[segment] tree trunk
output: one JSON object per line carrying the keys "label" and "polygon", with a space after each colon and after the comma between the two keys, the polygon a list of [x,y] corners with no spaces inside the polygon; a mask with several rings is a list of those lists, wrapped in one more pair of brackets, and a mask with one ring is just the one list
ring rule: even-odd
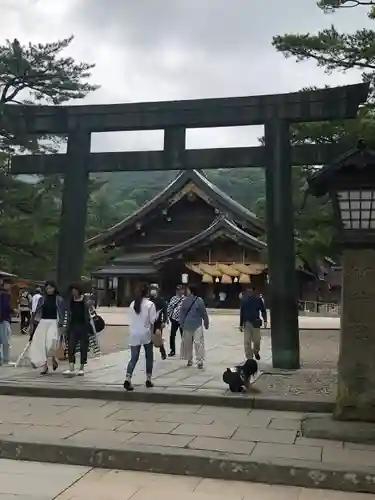
{"label": "tree trunk", "polygon": [[371,249],[346,249],[343,255],[343,275],[341,329],[340,349],[338,367],[338,388],[336,404],[335,417],[340,420],[354,420],[375,422],[375,251]]}

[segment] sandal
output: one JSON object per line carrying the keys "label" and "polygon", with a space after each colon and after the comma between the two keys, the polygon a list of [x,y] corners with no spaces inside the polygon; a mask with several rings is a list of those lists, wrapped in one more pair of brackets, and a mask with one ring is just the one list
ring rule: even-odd
{"label": "sandal", "polygon": [[52,358],[52,363],[53,371],[56,371],[59,365],[55,357]]}
{"label": "sandal", "polygon": [[48,365],[45,365],[44,369],[41,371],[40,375],[47,375],[49,370]]}

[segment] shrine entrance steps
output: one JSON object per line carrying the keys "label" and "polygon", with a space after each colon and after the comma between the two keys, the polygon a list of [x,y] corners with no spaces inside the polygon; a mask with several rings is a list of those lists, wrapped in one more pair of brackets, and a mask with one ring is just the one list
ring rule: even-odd
{"label": "shrine entrance steps", "polygon": [[0,458],[60,463],[112,469],[133,470],[265,483],[347,491],[375,493],[375,446],[336,441],[310,439],[303,437],[301,430],[305,413],[189,404],[190,405],[83,399],[0,396]]}

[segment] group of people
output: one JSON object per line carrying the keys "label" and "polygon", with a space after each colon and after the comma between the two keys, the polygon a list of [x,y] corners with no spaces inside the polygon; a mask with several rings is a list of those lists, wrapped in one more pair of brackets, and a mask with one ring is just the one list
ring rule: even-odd
{"label": "group of people", "polygon": [[[59,365],[59,359],[67,357],[69,362],[69,369],[63,373],[70,376],[83,375],[90,348],[96,356],[100,352],[95,323],[96,313],[89,296],[85,294],[82,284],[78,283],[71,284],[68,296],[64,298],[60,295],[57,285],[52,281],[46,281],[43,290],[38,288],[32,298],[26,297],[30,305],[26,319],[24,314],[20,317],[22,333],[29,333],[29,343],[27,347],[27,355],[34,368],[41,368],[41,374],[46,375],[50,369],[56,371]],[[9,352],[12,310],[9,281],[3,280],[0,284],[0,328],[1,364],[9,364]],[[20,313],[26,312],[26,300],[23,302],[19,301]],[[79,349],[80,355],[80,362],[79,367],[76,371],[76,353]]]}
{"label": "group of people", "polygon": [[[68,357],[69,367],[63,374],[68,376],[84,376],[84,370],[87,363],[89,349],[97,356],[100,352],[95,319],[96,313],[90,295],[85,293],[82,283],[74,283],[70,285],[68,295],[65,299],[60,295],[56,283],[52,281],[47,281],[44,288],[44,292],[40,297],[31,318],[30,327],[30,344],[28,356],[33,367],[42,368],[41,375],[48,374],[51,365],[53,371],[57,371],[59,359]],[[80,351],[80,359],[79,368],[76,369],[76,351]]]}
{"label": "group of people", "polygon": [[[161,297],[158,285],[154,284],[150,286],[144,286],[140,288],[135,299],[130,305],[129,320],[131,357],[127,366],[124,387],[127,391],[133,391],[132,376],[139,359],[140,352],[143,345],[145,353],[146,369],[146,387],[153,387],[152,378],[154,359],[154,344],[159,347],[162,359],[167,359],[163,338],[163,329],[170,323],[170,348],[169,357],[176,356],[176,337],[178,330],[181,336],[180,359],[187,361],[187,367],[193,366],[193,350],[195,350],[195,356],[198,369],[203,369],[205,357],[204,329],[209,329],[209,319],[206,307],[202,298],[198,296],[197,289],[194,285],[178,286],[175,294],[167,304]],[[250,379],[258,370],[258,362],[260,358],[261,329],[263,319],[265,328],[267,324],[267,313],[263,298],[258,296],[252,288],[242,298],[240,313],[240,329],[244,334],[245,363],[226,370],[223,375],[223,381],[228,384],[232,393],[250,389]]]}
{"label": "group of people", "polygon": [[[205,347],[204,330],[209,329],[209,318],[205,304],[194,285],[178,286],[175,294],[168,303],[161,297],[158,285],[141,286],[129,308],[130,352],[131,356],[127,366],[124,387],[127,391],[133,391],[132,376],[139,358],[142,345],[145,351],[146,369],[146,387],[153,387],[152,378],[154,359],[154,346],[158,347],[163,361],[167,358],[163,337],[163,330],[170,323],[169,357],[176,356],[176,336],[179,331],[181,336],[180,357],[190,368],[193,364],[194,351],[198,369],[203,369],[205,358]],[[43,290],[38,289],[32,298],[27,297],[30,304],[30,315],[22,320],[22,331],[28,326],[29,339],[28,356],[33,367],[40,368],[42,376],[58,368],[62,349],[69,362],[69,369],[63,373],[69,376],[83,376],[90,348],[95,356],[100,353],[96,323],[97,315],[92,301],[89,295],[85,294],[81,284],[73,283],[69,288],[69,296],[64,298],[60,295],[56,283],[47,280]],[[250,390],[250,379],[258,370],[257,362],[260,358],[261,325],[267,326],[267,313],[263,298],[257,295],[254,290],[248,290],[242,299],[240,311],[240,329],[244,334],[245,363],[226,370],[223,374],[223,379],[233,393]],[[0,364],[7,364],[9,360],[10,329],[12,310],[9,289],[10,283],[4,280],[0,283],[0,339],[1,353]],[[79,367],[76,371],[76,353],[79,349],[80,355]]]}

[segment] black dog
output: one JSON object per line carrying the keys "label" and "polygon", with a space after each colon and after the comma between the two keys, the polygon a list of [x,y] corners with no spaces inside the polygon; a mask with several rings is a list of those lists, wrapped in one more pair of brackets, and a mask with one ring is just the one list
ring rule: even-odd
{"label": "black dog", "polygon": [[223,375],[223,379],[224,383],[228,384],[230,391],[236,393],[245,392],[249,389],[250,385],[250,378],[256,374],[258,370],[258,366],[257,362],[253,359],[249,359],[242,365],[236,366],[232,368],[227,368]]}

